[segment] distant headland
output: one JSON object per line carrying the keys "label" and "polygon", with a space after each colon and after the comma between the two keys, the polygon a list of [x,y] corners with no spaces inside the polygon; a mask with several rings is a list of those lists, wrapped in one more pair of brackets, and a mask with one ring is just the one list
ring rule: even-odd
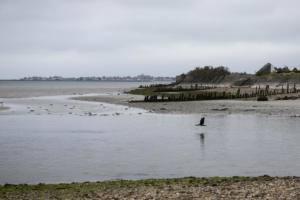
{"label": "distant headland", "polygon": [[291,69],[286,66],[282,68],[274,67],[271,63],[267,63],[258,70],[255,74],[239,73],[233,73],[229,71],[229,69],[223,66],[215,67],[211,66],[197,67],[187,73],[184,73],[176,77],[176,82],[168,85],[159,84],[147,86],[142,85],[137,89],[131,90],[129,94],[144,95],[144,101],[131,101],[134,102],[151,102],[190,101],[209,100],[232,99],[255,100],[259,101],[276,100],[283,100],[296,99],[300,98],[300,91],[299,87],[300,81],[300,71],[296,68]]}
{"label": "distant headland", "polygon": [[258,84],[278,84],[295,83],[300,84],[300,71],[298,68],[285,66],[283,67],[276,67],[270,63],[267,63],[259,69],[255,74],[251,74],[234,72],[230,72],[228,68],[223,66],[214,67],[212,66],[196,67],[195,69],[177,76],[176,79],[176,84],[191,83],[216,84],[222,84],[236,86],[246,86]]}

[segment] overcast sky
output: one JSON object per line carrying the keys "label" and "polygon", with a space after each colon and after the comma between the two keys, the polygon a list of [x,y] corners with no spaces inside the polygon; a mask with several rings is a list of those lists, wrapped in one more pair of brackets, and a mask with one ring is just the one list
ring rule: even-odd
{"label": "overcast sky", "polygon": [[173,76],[190,70],[197,66],[211,65],[216,66],[223,65],[229,67],[230,71],[253,72],[269,61],[276,66],[291,66],[300,67],[300,0],[294,0],[0,0],[0,78],[16,78],[35,75],[42,76],[59,75],[68,77],[73,76],[130,75],[143,74]]}

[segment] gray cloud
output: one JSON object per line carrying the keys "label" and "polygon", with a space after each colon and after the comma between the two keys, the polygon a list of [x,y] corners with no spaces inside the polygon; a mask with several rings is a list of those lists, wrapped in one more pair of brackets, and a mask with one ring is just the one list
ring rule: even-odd
{"label": "gray cloud", "polygon": [[0,78],[6,78],[21,77],[27,75],[57,75],[70,76],[93,75],[132,75],[142,73],[157,75],[175,75],[189,70],[196,66],[211,65],[226,65],[233,71],[244,71],[253,72],[268,61],[280,66],[283,65],[300,66],[298,56],[300,52],[300,14],[297,9],[300,5],[297,0],[247,0],[243,1],[237,0],[220,1],[216,0],[114,0],[109,1],[89,0],[84,1],[76,0],[51,0],[46,1],[32,0],[1,0],[0,5],[0,68],[2,72]]}

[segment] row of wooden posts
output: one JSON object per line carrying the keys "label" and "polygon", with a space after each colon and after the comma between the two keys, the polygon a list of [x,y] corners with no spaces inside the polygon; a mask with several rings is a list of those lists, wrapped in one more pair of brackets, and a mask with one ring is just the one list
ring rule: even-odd
{"label": "row of wooden posts", "polygon": [[202,91],[198,93],[194,94],[190,93],[184,93],[182,92],[178,94],[165,94],[146,96],[144,97],[144,101],[147,102],[171,101],[186,101],[207,100],[229,99],[236,99],[241,98],[248,99],[246,98],[264,97],[281,94],[285,94],[296,93],[300,92],[300,90],[297,90],[296,85],[295,83],[291,89],[288,83],[286,88],[282,87],[281,89],[270,89],[269,85],[265,85],[267,86],[265,88],[261,88],[260,86],[255,88],[255,91],[253,91],[249,93],[241,93],[241,89],[239,87],[235,93],[228,92],[222,91],[224,92],[210,91]]}
{"label": "row of wooden posts", "polygon": [[174,88],[175,87],[158,87],[153,91],[156,92],[176,92],[185,91],[189,91],[204,90],[213,89],[217,88],[215,86],[211,86],[203,85],[198,86],[198,84],[195,84],[195,86],[191,85],[189,88],[187,87],[178,86]]}

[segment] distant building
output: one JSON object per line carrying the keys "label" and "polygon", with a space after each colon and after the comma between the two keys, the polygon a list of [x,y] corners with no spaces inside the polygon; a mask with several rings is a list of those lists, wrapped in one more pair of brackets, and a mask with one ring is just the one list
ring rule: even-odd
{"label": "distant building", "polygon": [[259,75],[269,74],[273,72],[276,72],[275,67],[270,63],[265,64],[260,70],[258,70],[256,74]]}

